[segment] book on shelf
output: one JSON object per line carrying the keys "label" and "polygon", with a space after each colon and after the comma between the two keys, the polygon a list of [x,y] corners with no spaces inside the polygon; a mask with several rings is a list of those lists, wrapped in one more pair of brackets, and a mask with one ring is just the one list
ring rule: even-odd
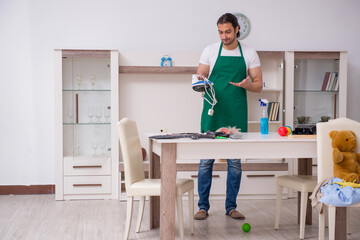
{"label": "book on shelf", "polygon": [[275,103],[274,112],[273,121],[278,121],[279,117],[279,109],[280,103],[278,102]]}
{"label": "book on shelf", "polygon": [[322,84],[321,91],[337,91],[338,87],[338,72],[326,72],[324,76],[323,82]]}
{"label": "book on shelf", "polygon": [[268,107],[268,118],[270,121],[270,117],[272,113],[273,103],[274,102],[269,102]]}
{"label": "book on shelf", "polygon": [[328,91],[332,91],[333,89],[334,84],[336,76],[337,73],[335,72],[333,72],[330,85]]}
{"label": "book on shelf", "polygon": [[339,73],[335,72],[334,82],[332,86],[331,91],[338,91],[336,89],[336,85],[338,81],[338,74]]}
{"label": "book on shelf", "polygon": [[278,115],[280,103],[278,102],[269,102],[268,113],[268,117],[269,121],[277,121],[278,119]]}
{"label": "book on shelf", "polygon": [[321,89],[321,91],[325,91],[329,80],[330,74],[330,72],[326,72],[324,78],[323,83]]}
{"label": "book on shelf", "polygon": [[327,85],[325,91],[329,91],[331,84],[332,79],[334,74],[335,73],[331,72],[329,78],[328,83],[327,81]]}
{"label": "book on shelf", "polygon": [[279,121],[279,117],[280,113],[279,115],[280,111],[280,102],[277,102],[277,106],[276,110],[277,108],[276,112],[276,116],[275,121]]}
{"label": "book on shelf", "polygon": [[269,121],[271,121],[274,109],[274,102],[271,102],[271,108],[269,116],[268,115]]}
{"label": "book on shelf", "polygon": [[339,81],[338,76],[337,74],[335,87],[334,91],[338,91],[339,89]]}

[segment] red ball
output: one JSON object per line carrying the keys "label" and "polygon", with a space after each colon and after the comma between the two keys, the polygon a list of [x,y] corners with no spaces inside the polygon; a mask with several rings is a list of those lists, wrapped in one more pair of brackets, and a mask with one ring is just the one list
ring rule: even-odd
{"label": "red ball", "polygon": [[283,126],[278,129],[278,134],[281,136],[287,136],[288,134],[288,129],[285,127]]}

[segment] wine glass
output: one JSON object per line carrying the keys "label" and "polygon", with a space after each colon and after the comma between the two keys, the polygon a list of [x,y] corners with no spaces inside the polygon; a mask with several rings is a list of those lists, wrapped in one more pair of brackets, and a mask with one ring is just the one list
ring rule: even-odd
{"label": "wine glass", "polygon": [[100,155],[105,156],[105,152],[106,142],[105,140],[100,142],[100,146],[102,150],[102,154]]}
{"label": "wine glass", "polygon": [[105,122],[108,123],[109,121],[110,114],[111,110],[111,107],[109,106],[105,106],[104,109],[104,117],[106,118]]}
{"label": "wine glass", "polygon": [[92,91],[94,88],[96,77],[96,75],[94,74],[90,74],[90,82],[92,86]]}
{"label": "wine glass", "polygon": [[94,149],[94,153],[93,156],[97,156],[97,154],[98,142],[96,141],[92,141],[92,148]]}
{"label": "wine glass", "polygon": [[67,123],[73,123],[73,116],[72,109],[71,108],[67,108],[66,113],[66,120],[64,120],[69,122]]}
{"label": "wine glass", "polygon": [[74,146],[74,156],[78,156],[80,153],[80,143],[77,141],[75,141]]}
{"label": "wine glass", "polygon": [[79,91],[80,90],[82,81],[82,77],[81,74],[77,73],[79,74],[76,74],[76,81],[79,87]]}
{"label": "wine glass", "polygon": [[96,109],[95,116],[97,119],[97,123],[100,123],[100,119],[102,116],[102,108],[99,106],[97,106]]}
{"label": "wine glass", "polygon": [[94,115],[94,106],[88,106],[88,116],[90,120],[90,123],[94,122],[92,120],[92,119]]}

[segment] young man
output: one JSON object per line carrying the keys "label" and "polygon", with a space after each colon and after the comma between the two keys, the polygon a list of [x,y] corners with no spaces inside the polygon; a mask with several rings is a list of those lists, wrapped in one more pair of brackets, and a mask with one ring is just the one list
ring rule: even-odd
{"label": "young man", "polygon": [[[203,110],[201,120],[201,131],[205,132],[209,130],[214,131],[222,127],[233,127],[240,128],[242,132],[247,132],[247,91],[258,92],[262,92],[262,72],[259,58],[256,51],[237,41],[240,27],[236,18],[233,14],[227,13],[220,17],[217,23],[218,31],[221,41],[206,47],[201,56],[197,73],[209,78],[210,81],[214,83],[214,87],[217,103],[214,107],[214,112],[211,117],[208,113],[211,106],[205,99],[203,105]],[[246,219],[243,215],[236,210],[236,198],[239,191],[242,172],[240,159],[227,159],[228,168],[226,192],[226,215],[236,219]],[[198,204],[199,210],[195,215],[195,219],[200,220],[206,219],[210,207],[209,200],[209,196],[212,178],[212,171],[214,159],[202,159],[200,162],[198,176],[198,184],[199,200]],[[210,98],[205,94],[205,98]]]}

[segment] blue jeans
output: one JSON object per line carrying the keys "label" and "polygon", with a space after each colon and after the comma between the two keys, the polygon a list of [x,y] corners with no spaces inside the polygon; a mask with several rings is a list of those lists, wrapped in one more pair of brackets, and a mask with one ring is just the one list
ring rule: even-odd
{"label": "blue jeans", "polygon": [[[228,169],[227,175],[226,194],[226,200],[225,205],[226,213],[228,214],[230,210],[237,208],[236,199],[240,188],[241,176],[242,176],[241,161],[240,159],[227,159]],[[212,174],[214,159],[201,159],[200,161],[198,175],[198,186],[199,200],[198,205],[199,209],[203,209],[208,211],[210,207],[209,201],[209,197],[212,180]]]}

